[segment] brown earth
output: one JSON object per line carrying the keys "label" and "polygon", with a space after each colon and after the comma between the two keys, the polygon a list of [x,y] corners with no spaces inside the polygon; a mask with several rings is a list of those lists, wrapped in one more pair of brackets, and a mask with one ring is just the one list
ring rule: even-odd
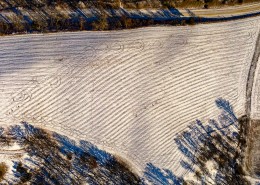
{"label": "brown earth", "polygon": [[248,135],[247,140],[246,159],[246,170],[251,174],[249,175],[256,178],[258,177],[259,179],[260,175],[260,120],[251,120],[250,123]]}

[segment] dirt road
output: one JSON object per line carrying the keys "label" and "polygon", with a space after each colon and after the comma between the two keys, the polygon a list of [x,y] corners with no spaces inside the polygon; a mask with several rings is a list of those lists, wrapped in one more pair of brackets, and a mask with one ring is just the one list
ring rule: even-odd
{"label": "dirt road", "polygon": [[200,9],[182,9],[178,10],[184,15],[182,16],[195,16],[211,18],[224,17],[229,17],[242,15],[255,13],[260,12],[260,3],[251,3],[249,4],[239,5],[227,7],[219,8]]}

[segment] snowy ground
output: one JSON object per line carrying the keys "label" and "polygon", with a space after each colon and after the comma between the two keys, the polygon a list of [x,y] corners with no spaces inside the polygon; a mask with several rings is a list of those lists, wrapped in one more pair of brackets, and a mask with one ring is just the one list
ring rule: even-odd
{"label": "snowy ground", "polygon": [[254,85],[252,91],[252,103],[251,110],[252,108],[251,114],[251,118],[254,119],[259,120],[260,118],[260,95],[259,97],[260,91],[260,59],[259,57],[258,62],[256,68],[254,81]]}
{"label": "snowy ground", "polygon": [[239,116],[245,114],[245,102],[247,77],[259,31],[260,17],[256,17],[236,21],[187,27],[154,27],[120,31],[104,32],[83,32],[12,36],[0,37],[0,124],[12,124],[26,121],[31,124],[40,125],[76,137],[87,140],[116,153],[131,161],[141,171],[146,163],[150,162],[159,167],[171,169],[178,175],[184,172],[178,163],[182,157],[172,138],[185,129],[193,121],[197,119],[205,121],[218,115],[214,101],[220,97],[229,100],[234,107],[235,113]]}

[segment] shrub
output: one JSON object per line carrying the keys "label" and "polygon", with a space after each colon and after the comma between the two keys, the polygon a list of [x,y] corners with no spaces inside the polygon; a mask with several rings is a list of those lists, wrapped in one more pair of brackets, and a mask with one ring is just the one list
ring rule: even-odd
{"label": "shrub", "polygon": [[181,20],[181,21],[180,25],[183,26],[187,25],[186,24],[186,20]]}
{"label": "shrub", "polygon": [[22,32],[26,31],[25,28],[25,24],[22,19],[21,17],[14,17],[12,21],[13,27],[15,32]]}
{"label": "shrub", "polygon": [[176,5],[174,4],[176,3],[170,0],[164,1],[166,0],[161,0],[161,3],[163,7],[170,8],[175,8]]}
{"label": "shrub", "polygon": [[196,18],[192,17],[188,19],[187,23],[191,25],[195,25],[195,19]]}
{"label": "shrub", "polygon": [[108,22],[106,17],[105,16],[101,16],[98,20],[93,22],[92,25],[93,30],[107,30],[108,28]]}
{"label": "shrub", "polygon": [[0,22],[0,34],[6,34],[11,32],[11,27],[8,23],[4,22]]}
{"label": "shrub", "polygon": [[79,20],[79,29],[81,30],[85,30],[85,26],[86,22],[84,18],[82,17],[80,17]]}
{"label": "shrub", "polygon": [[42,31],[43,31],[47,30],[48,26],[47,22],[46,22],[43,20],[35,20],[33,21],[31,26],[33,30]]}
{"label": "shrub", "polygon": [[127,16],[122,16],[121,19],[122,24],[123,28],[132,28],[133,24],[133,23],[132,19],[125,17]]}

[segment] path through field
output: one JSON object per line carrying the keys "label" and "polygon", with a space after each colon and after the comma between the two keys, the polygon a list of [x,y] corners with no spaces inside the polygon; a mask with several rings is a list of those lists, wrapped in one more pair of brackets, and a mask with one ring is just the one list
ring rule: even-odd
{"label": "path through field", "polygon": [[194,8],[192,9],[180,9],[180,12],[185,16],[189,16],[192,14],[188,12],[191,12],[196,16],[203,17],[211,18],[216,17],[229,17],[241,15],[250,14],[254,13],[259,12],[260,8],[260,3],[256,2],[257,3],[252,3],[241,5],[232,6],[220,8],[199,9]]}

